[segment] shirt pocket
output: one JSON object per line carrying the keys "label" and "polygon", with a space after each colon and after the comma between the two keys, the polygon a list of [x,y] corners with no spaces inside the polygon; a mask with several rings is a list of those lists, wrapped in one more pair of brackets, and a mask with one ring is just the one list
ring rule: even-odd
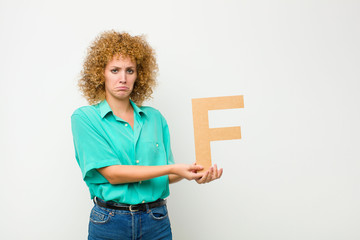
{"label": "shirt pocket", "polygon": [[140,156],[143,160],[141,165],[165,165],[166,163],[166,154],[164,144],[161,142],[145,139],[143,140],[138,142],[137,151],[137,156]]}

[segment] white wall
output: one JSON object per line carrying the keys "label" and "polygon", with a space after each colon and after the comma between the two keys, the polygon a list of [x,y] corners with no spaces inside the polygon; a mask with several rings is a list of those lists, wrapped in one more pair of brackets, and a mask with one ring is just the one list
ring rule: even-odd
{"label": "white wall", "polygon": [[91,203],[87,189],[75,160],[70,127],[70,116],[74,109],[87,103],[81,97],[76,85],[86,48],[100,31],[112,29],[138,34],[144,33],[157,52],[160,68],[159,85],[150,104],[159,109],[166,117],[171,128],[173,151],[177,162],[191,163],[195,160],[191,108],[191,98],[244,95],[245,109],[218,111],[209,113],[212,127],[241,125],[243,139],[212,143],[213,161],[224,167],[223,179],[212,184],[200,185],[185,181],[172,186],[169,207],[175,240],[183,239],[314,240],[360,239],[359,147],[360,125],[360,82],[360,27],[360,1],[127,1],[38,1],[2,0],[0,4],[0,17],[1,145],[0,159],[1,202],[0,239],[85,239]]}

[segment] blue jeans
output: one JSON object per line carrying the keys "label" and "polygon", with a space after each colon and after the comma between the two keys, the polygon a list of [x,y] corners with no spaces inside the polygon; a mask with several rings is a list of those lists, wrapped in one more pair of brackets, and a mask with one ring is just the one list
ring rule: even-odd
{"label": "blue jeans", "polygon": [[142,211],[132,212],[125,210],[117,210],[101,207],[95,204],[90,214],[89,231],[88,240],[156,240],[171,240],[172,238],[171,228],[166,205]]}

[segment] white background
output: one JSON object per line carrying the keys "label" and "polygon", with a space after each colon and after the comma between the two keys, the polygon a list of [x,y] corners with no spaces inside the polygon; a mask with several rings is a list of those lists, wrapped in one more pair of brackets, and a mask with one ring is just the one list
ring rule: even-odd
{"label": "white background", "polygon": [[244,95],[245,109],[214,111],[209,113],[211,127],[242,126],[242,140],[212,142],[213,161],[225,169],[223,178],[211,184],[201,185],[186,181],[171,186],[169,209],[175,240],[206,239],[293,240],[347,240],[360,239],[360,175],[360,95],[360,1],[354,1],[153,1],[39,1],[1,0],[0,5],[0,68],[1,93],[0,210],[0,239],[53,239],[86,239],[88,219],[92,202],[75,160],[70,125],[70,116],[75,109],[86,104],[76,86],[86,49],[99,32],[111,29],[146,35],[149,42],[156,50],[160,69],[159,84],[149,105],[159,109],[167,119],[170,127],[174,156],[178,163],[191,163],[195,161],[191,103],[191,98]]}

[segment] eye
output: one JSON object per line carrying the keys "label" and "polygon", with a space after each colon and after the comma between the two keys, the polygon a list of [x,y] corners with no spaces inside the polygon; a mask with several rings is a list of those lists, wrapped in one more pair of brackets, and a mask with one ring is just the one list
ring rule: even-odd
{"label": "eye", "polygon": [[117,69],[116,69],[109,70],[113,73],[118,73],[119,70]]}
{"label": "eye", "polygon": [[127,73],[132,74],[134,73],[134,70],[132,69],[127,69]]}

